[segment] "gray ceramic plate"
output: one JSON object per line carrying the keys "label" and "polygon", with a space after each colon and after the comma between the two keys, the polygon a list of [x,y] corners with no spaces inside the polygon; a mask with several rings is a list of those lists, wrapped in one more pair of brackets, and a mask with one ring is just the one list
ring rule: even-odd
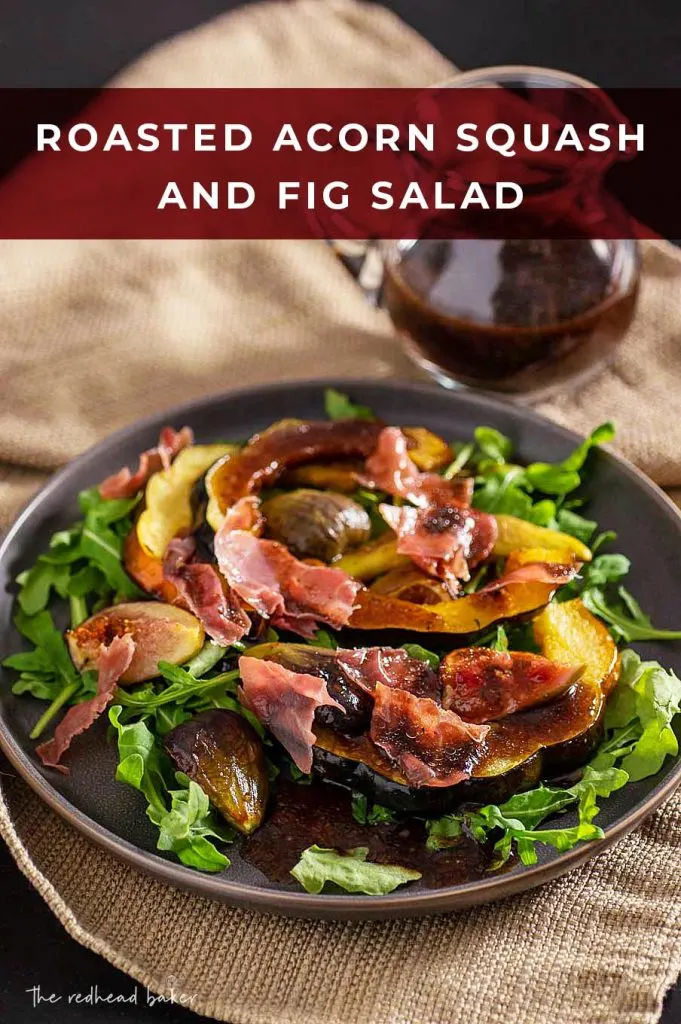
{"label": "gray ceramic plate", "polygon": [[[658,776],[626,787],[604,802],[599,821],[606,833],[604,841],[584,844],[567,853],[543,852],[537,865],[528,868],[517,865],[510,872],[467,884],[438,889],[405,888],[385,897],[304,894],[291,886],[273,884],[233,852],[231,868],[219,876],[200,874],[156,853],[154,835],[139,794],[114,779],[115,753],[104,739],[104,724],[81,737],[72,751],[70,776],[43,769],[35,759],[28,735],[41,710],[38,701],[12,696],[10,672],[0,675],[0,743],[10,762],[47,804],[95,842],[139,869],[168,882],[236,904],[270,912],[333,918],[397,917],[450,910],[507,896],[545,882],[581,864],[630,831],[667,798],[681,779],[681,762],[669,758]],[[331,382],[305,382],[238,391],[210,398],[149,418],[107,439],[58,473],[25,510],[0,548],[0,631],[3,656],[20,648],[21,641],[12,626],[13,579],[44,548],[51,533],[77,519],[76,494],[126,463],[133,463],[138,452],[155,443],[161,424],[192,425],[198,441],[244,438],[281,417],[322,418],[324,386]],[[596,453],[587,486],[588,514],[619,535],[618,548],[632,558],[631,589],[658,625],[677,626],[681,617],[681,516],[661,491],[634,468],[608,452]],[[469,439],[476,425],[491,424],[513,439],[524,461],[563,459],[579,439],[573,434],[517,406],[466,393],[452,393],[411,384],[334,382],[391,424],[423,424],[450,439]],[[641,643],[639,652],[681,672],[681,644]]]}

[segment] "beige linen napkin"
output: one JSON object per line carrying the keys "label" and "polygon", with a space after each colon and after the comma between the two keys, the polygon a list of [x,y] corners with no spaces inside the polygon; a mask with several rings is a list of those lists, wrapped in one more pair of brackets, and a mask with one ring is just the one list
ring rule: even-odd
{"label": "beige linen napkin", "polygon": [[[634,834],[591,863],[538,891],[488,907],[424,920],[365,924],[305,922],[263,917],[187,894],[141,875],[98,850],[48,811],[12,773],[0,777],[0,830],[20,866],[73,936],[154,990],[232,1024],[470,1024],[635,1024],[657,1020],[663,993],[681,968],[681,799],[678,795]],[[385,315],[372,307],[323,243],[212,242],[73,242],[0,244],[0,318],[0,523],[7,523],[46,474],[102,436],[145,413],[222,388],[303,376],[403,376],[413,373],[392,335]],[[380,7],[343,0],[300,0],[242,9],[155,50],[118,79],[128,85],[418,85],[451,76],[452,67],[419,37]],[[681,424],[674,409],[679,396],[681,308],[678,303],[681,261],[671,246],[649,246],[638,318],[613,368],[579,392],[541,407],[544,412],[582,431],[607,417],[619,421],[619,447],[665,487],[681,486]]]}

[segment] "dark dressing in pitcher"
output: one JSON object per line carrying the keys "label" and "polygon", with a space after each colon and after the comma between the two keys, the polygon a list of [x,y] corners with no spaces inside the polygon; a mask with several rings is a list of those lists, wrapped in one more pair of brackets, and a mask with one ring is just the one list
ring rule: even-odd
{"label": "dark dressing in pitcher", "polygon": [[508,392],[540,392],[569,378],[582,377],[609,358],[631,322],[636,302],[638,263],[634,243],[588,239],[506,240],[424,240],[400,243],[387,253],[382,300],[399,332],[405,336],[414,359],[445,383],[455,382]]}

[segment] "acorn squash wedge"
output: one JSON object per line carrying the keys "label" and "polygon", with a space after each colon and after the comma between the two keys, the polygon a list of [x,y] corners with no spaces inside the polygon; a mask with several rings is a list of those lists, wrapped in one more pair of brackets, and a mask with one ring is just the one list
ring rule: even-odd
{"label": "acorn squash wedge", "polygon": [[[515,517],[497,514],[498,536],[491,553],[494,557],[504,557],[523,549],[542,550],[546,553],[546,560],[567,564],[590,561],[592,556],[588,547],[578,540],[567,534],[545,528]],[[334,564],[355,578],[365,582],[372,580],[386,572],[410,563],[409,557],[397,553],[397,538],[390,532],[344,556]]]}
{"label": "acorn squash wedge", "polygon": [[180,452],[169,468],[153,474],[146,485],[142,509],[124,546],[123,560],[126,571],[146,592],[171,603],[177,596],[176,589],[164,579],[162,563],[166,548],[172,537],[189,532],[193,525],[195,514],[194,489],[197,483],[215,463],[231,458],[238,449],[234,444],[193,445]]}
{"label": "acorn squash wedge", "polygon": [[549,605],[533,622],[534,633],[543,655],[564,664],[583,664],[583,672],[569,690],[553,701],[491,723],[469,779],[446,788],[413,787],[366,734],[349,738],[319,727],[313,754],[313,774],[364,793],[372,800],[403,814],[430,816],[447,813],[463,802],[501,802],[517,791],[533,786],[541,779],[569,772],[584,764],[600,742],[605,701],[619,674],[617,647],[608,631],[578,599]]}

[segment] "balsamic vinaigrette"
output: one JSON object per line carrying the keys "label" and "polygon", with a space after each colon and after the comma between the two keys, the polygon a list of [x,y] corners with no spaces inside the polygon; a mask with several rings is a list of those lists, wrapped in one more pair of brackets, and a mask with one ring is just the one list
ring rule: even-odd
{"label": "balsamic vinaigrette", "polygon": [[509,392],[539,391],[569,378],[583,377],[588,369],[607,361],[631,324],[636,302],[638,271],[636,250],[625,242],[579,239],[530,241],[463,239],[452,241],[423,240],[391,246],[387,251],[382,301],[416,361],[441,380]]}
{"label": "balsamic vinaigrette", "polygon": [[461,836],[445,849],[431,852],[426,846],[427,836],[423,822],[413,819],[400,822],[367,826],[358,824],[353,817],[349,792],[344,788],[327,783],[313,782],[309,786],[281,780],[275,790],[267,819],[261,827],[243,842],[240,854],[273,882],[296,884],[290,873],[305,849],[313,845],[347,851],[356,847],[368,847],[368,860],[386,864],[395,864],[420,871],[423,876],[419,884],[428,888],[439,888],[477,880],[485,875],[492,862],[491,844],[481,845],[469,836]]}

